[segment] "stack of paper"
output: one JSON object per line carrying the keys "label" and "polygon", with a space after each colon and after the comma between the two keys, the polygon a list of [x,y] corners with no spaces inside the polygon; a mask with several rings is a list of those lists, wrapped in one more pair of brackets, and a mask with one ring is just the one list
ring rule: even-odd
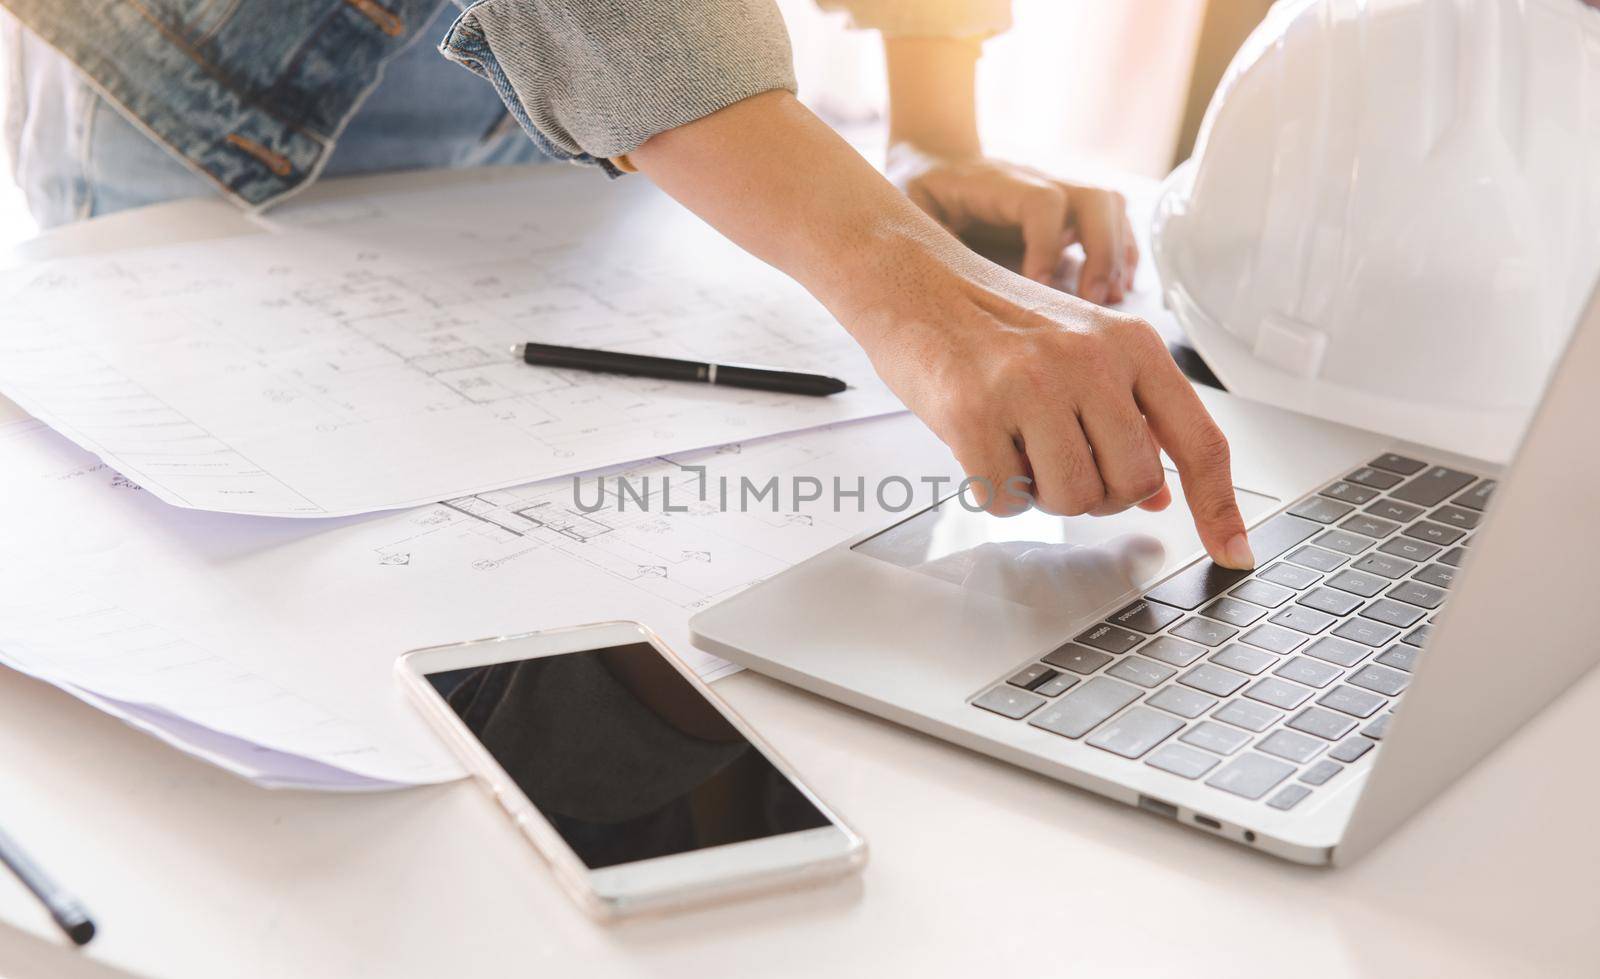
{"label": "stack of paper", "polygon": [[[872,492],[885,476],[957,475],[947,452],[908,415],[838,427],[838,423],[899,411],[852,341],[800,287],[743,254],[639,180],[599,186],[590,174],[555,168],[506,182],[285,211],[262,235],[30,266],[0,277],[0,390],[40,420],[0,426],[0,661],[42,678],[184,750],[266,785],[355,790],[446,780],[461,772],[394,689],[393,659],[415,647],[619,617],[646,621],[710,677],[729,667],[690,648],[685,624],[692,611],[888,519]],[[766,363],[846,377],[852,390],[823,399],[526,367],[507,348],[528,340],[722,361]],[[780,499],[724,507],[698,490],[740,478],[781,484]],[[562,478],[603,467],[630,480],[648,502],[595,510],[598,477]],[[794,477],[865,486],[864,497],[794,504]]]}
{"label": "stack of paper", "polygon": [[[363,201],[358,210],[310,208],[275,233],[35,265],[0,277],[0,392],[170,504],[238,514],[327,517],[415,505],[679,451],[901,410],[852,340],[800,286],[743,253],[641,180],[596,188],[593,175],[561,168],[513,182]],[[510,346],[531,341],[725,362],[766,363],[843,377],[853,388],[826,399],[526,366],[511,355]]]}
{"label": "stack of paper", "polygon": [[[591,621],[634,618],[654,627],[705,676],[719,676],[728,664],[691,649],[685,624],[693,611],[845,539],[893,520],[873,497],[879,481],[891,475],[957,476],[948,453],[914,418],[902,415],[661,458],[608,472],[473,495],[379,517],[307,522],[231,516],[170,507],[37,421],[0,427],[0,657],[182,748],[263,784],[332,789],[380,788],[455,778],[461,771],[403,700],[392,681],[393,660],[408,648]],[[776,478],[780,493],[740,509],[742,479],[761,489]],[[836,476],[868,491],[836,511],[831,490]],[[795,486],[803,496],[822,486],[825,498],[795,507]],[[727,510],[716,497],[724,484],[733,488]],[[620,479],[646,499],[620,493]],[[606,507],[587,513],[604,492]]]}

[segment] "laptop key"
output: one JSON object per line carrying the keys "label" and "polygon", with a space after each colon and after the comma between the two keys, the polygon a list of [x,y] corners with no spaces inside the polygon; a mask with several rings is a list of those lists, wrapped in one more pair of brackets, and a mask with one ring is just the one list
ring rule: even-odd
{"label": "laptop key", "polygon": [[1371,716],[1387,704],[1386,698],[1368,690],[1364,690],[1347,684],[1342,684],[1318,697],[1317,704],[1363,719]]}
{"label": "laptop key", "polygon": [[1403,637],[1402,642],[1408,645],[1418,647],[1424,646],[1431,633],[1433,626],[1429,623],[1417,627]]}
{"label": "laptop key", "polygon": [[1412,476],[1426,467],[1426,463],[1393,453],[1387,453],[1371,461],[1368,465],[1406,476]]}
{"label": "laptop key", "polygon": [[1307,641],[1307,636],[1293,630],[1270,624],[1262,624],[1241,636],[1243,642],[1279,654],[1287,654]]}
{"label": "laptop key", "polygon": [[1140,599],[1127,606],[1110,617],[1109,621],[1119,627],[1153,635],[1180,618],[1182,614],[1180,610]]}
{"label": "laptop key", "polygon": [[1380,490],[1387,490],[1402,482],[1404,477],[1368,466],[1357,470],[1347,475],[1346,481]]}
{"label": "laptop key", "polygon": [[1400,628],[1407,628],[1423,618],[1425,612],[1415,607],[1385,598],[1374,601],[1361,610],[1360,616]]}
{"label": "laptop key", "polygon": [[1259,799],[1293,773],[1297,769],[1286,762],[1253,752],[1248,752],[1227,763],[1215,774],[1205,781],[1207,785],[1253,800]]}
{"label": "laptop key", "polygon": [[1321,579],[1322,575],[1303,567],[1279,562],[1257,573],[1259,578],[1270,583],[1297,590],[1308,587]]}
{"label": "laptop key", "polygon": [[1437,608],[1443,604],[1448,595],[1443,589],[1413,579],[1394,586],[1387,593],[1388,597],[1430,610]]}
{"label": "laptop key", "polygon": [[1259,563],[1265,563],[1274,559],[1296,545],[1302,543],[1322,528],[1318,524],[1285,514],[1281,514],[1264,522],[1248,532],[1253,553]]}
{"label": "laptop key", "polygon": [[1231,695],[1247,682],[1249,678],[1209,663],[1195,667],[1179,678],[1180,684],[1220,697],[1225,697]]}
{"label": "laptop key", "polygon": [[[1358,555],[1372,547],[1377,542],[1369,537],[1343,529],[1332,529],[1314,538],[1313,543],[1323,548],[1330,549],[1346,555]],[[1296,560],[1293,556],[1289,560]]]}
{"label": "laptop key", "polygon": [[1267,610],[1259,606],[1233,598],[1221,597],[1200,610],[1200,615],[1240,627],[1248,626],[1266,614]]}
{"label": "laptop key", "polygon": [[1012,685],[1027,690],[1031,690],[1057,675],[1057,671],[1039,663],[1035,663],[1025,667],[1009,678],[1007,682]]}
{"label": "laptop key", "polygon": [[1261,673],[1270,666],[1278,662],[1278,657],[1268,652],[1237,643],[1231,643],[1211,656],[1209,660],[1221,666],[1254,676]]}
{"label": "laptop key", "polygon": [[1385,498],[1381,498],[1365,507],[1365,512],[1384,519],[1404,523],[1409,522],[1425,512],[1423,508]]}
{"label": "laptop key", "polygon": [[1466,554],[1465,547],[1455,547],[1443,554],[1439,559],[1443,563],[1452,567],[1460,568]]}
{"label": "laptop key", "polygon": [[1355,736],[1347,738],[1329,750],[1328,757],[1344,763],[1354,762],[1364,755],[1375,746],[1375,742],[1365,737]]}
{"label": "laptop key", "polygon": [[1390,584],[1388,579],[1352,569],[1347,569],[1328,579],[1327,586],[1365,598],[1374,597]]}
{"label": "laptop key", "polygon": [[1379,647],[1387,644],[1400,634],[1400,628],[1370,619],[1356,617],[1344,621],[1332,632],[1333,636],[1373,647]]}
{"label": "laptop key", "polygon": [[1170,634],[1197,642],[1210,647],[1219,646],[1237,634],[1240,630],[1222,623],[1203,618],[1192,617],[1170,630]]}
{"label": "laptop key", "polygon": [[1327,636],[1317,640],[1305,650],[1306,655],[1346,668],[1354,666],[1367,656],[1370,650],[1360,645],[1335,636]]}
{"label": "laptop key", "polygon": [[1271,623],[1311,635],[1317,634],[1325,630],[1337,620],[1335,616],[1313,609],[1298,605],[1291,605],[1269,618]]}
{"label": "laptop key", "polygon": [[1338,481],[1320,491],[1321,495],[1355,505],[1365,504],[1379,495],[1376,490],[1345,481]]}
{"label": "laptop key", "polygon": [[[1191,611],[1220,595],[1249,576],[1250,572],[1223,568],[1209,560],[1203,560],[1178,573],[1147,593],[1147,598],[1164,604]],[[1324,525],[1287,514],[1278,514],[1247,533],[1257,563],[1264,564],[1323,529]]]}
{"label": "laptop key", "polygon": [[1267,805],[1272,808],[1284,811],[1292,809],[1310,795],[1312,791],[1309,787],[1299,784],[1291,784],[1283,788],[1276,793],[1267,801]]}
{"label": "laptop key", "polygon": [[1426,470],[1389,494],[1392,498],[1426,507],[1432,507],[1464,489],[1477,480],[1476,476],[1442,467],[1435,466]]}
{"label": "laptop key", "polygon": [[1298,764],[1302,764],[1311,760],[1326,747],[1324,743],[1291,731],[1280,729],[1273,732],[1256,744],[1256,750],[1279,757]]}
{"label": "laptop key", "polygon": [[1148,642],[1139,651],[1140,655],[1174,666],[1181,667],[1188,666],[1207,652],[1206,648],[1191,642],[1169,636],[1160,636]]}
{"label": "laptop key", "polygon": [[1481,514],[1476,511],[1450,505],[1446,505],[1434,510],[1428,518],[1437,523],[1464,530],[1471,530],[1476,528],[1481,518]]}
{"label": "laptop key", "polygon": [[1169,666],[1148,659],[1138,655],[1133,655],[1119,661],[1106,670],[1106,675],[1131,682],[1147,688],[1156,687],[1174,674],[1176,670]]}
{"label": "laptop key", "polygon": [[1229,594],[1237,598],[1268,608],[1276,608],[1294,596],[1294,590],[1257,579],[1249,579],[1233,589]]}
{"label": "laptop key", "polygon": [[1464,531],[1425,520],[1421,520],[1407,527],[1403,532],[1405,536],[1430,543],[1441,545],[1451,545],[1465,535]]}
{"label": "laptop key", "polygon": [[1356,686],[1374,691],[1385,696],[1396,696],[1403,692],[1410,681],[1406,673],[1373,664],[1369,664],[1349,677],[1348,682]]}
{"label": "laptop key", "polygon": [[1138,645],[1143,640],[1142,636],[1129,630],[1103,623],[1092,628],[1076,638],[1076,642],[1116,654],[1124,653]]}
{"label": "laptop key", "polygon": [[1361,598],[1329,587],[1319,587],[1302,594],[1297,601],[1301,604],[1337,616],[1346,615],[1362,604]]}
{"label": "laptop key", "polygon": [[1046,702],[1045,698],[1002,684],[990,690],[972,701],[975,706],[1012,719],[1020,719],[1028,715]]}
{"label": "laptop key", "polygon": [[1284,716],[1283,712],[1265,705],[1242,699],[1236,699],[1227,702],[1211,714],[1212,718],[1258,733],[1264,731]]}
{"label": "laptop key", "polygon": [[1328,663],[1302,656],[1298,656],[1285,662],[1273,672],[1278,676],[1316,688],[1323,688],[1343,674],[1343,670]]}
{"label": "laptop key", "polygon": [[1496,480],[1484,480],[1452,499],[1452,504],[1458,506],[1480,511],[1485,510],[1497,484]]}
{"label": "laptop key", "polygon": [[1187,779],[1196,779],[1220,763],[1220,759],[1210,754],[1176,743],[1170,743],[1159,748],[1146,759],[1145,763],[1156,768]]}
{"label": "laptop key", "polygon": [[1391,712],[1380,715],[1362,728],[1361,733],[1372,740],[1380,740],[1385,737],[1393,714]]}
{"label": "laptop key", "polygon": [[1029,720],[1029,725],[1069,738],[1079,738],[1141,696],[1139,688],[1102,676],[1096,676],[1087,680]]}
{"label": "laptop key", "polygon": [[1044,662],[1056,667],[1082,675],[1091,674],[1114,658],[1108,654],[1069,643],[1043,657]]}
{"label": "laptop key", "polygon": [[1089,737],[1086,743],[1129,759],[1136,759],[1183,727],[1183,722],[1144,706],[1136,706],[1101,727]]}
{"label": "laptop key", "polygon": [[1339,524],[1339,528],[1369,537],[1378,538],[1387,537],[1400,527],[1399,523],[1363,513],[1353,516]]}
{"label": "laptop key", "polygon": [[1286,560],[1312,570],[1323,572],[1331,572],[1347,562],[1347,558],[1321,548],[1308,545],[1300,548],[1287,556]]}
{"label": "laptop key", "polygon": [[1452,585],[1457,572],[1453,568],[1440,564],[1430,564],[1416,572],[1413,576],[1415,580],[1440,588],[1448,588]]}
{"label": "laptop key", "polygon": [[1403,559],[1409,562],[1422,562],[1430,559],[1441,550],[1441,546],[1405,537],[1395,537],[1384,542],[1378,549],[1382,553]]}
{"label": "laptop key", "polygon": [[1191,719],[1198,717],[1218,703],[1218,698],[1181,686],[1174,685],[1165,687],[1147,698],[1146,703],[1150,705],[1180,716]]}
{"label": "laptop key", "polygon": [[1231,755],[1249,741],[1249,735],[1241,731],[1212,722],[1205,721],[1189,729],[1180,736],[1179,740],[1188,744],[1192,744],[1221,755]]}
{"label": "laptop key", "polygon": [[1317,707],[1308,707],[1288,721],[1288,727],[1330,741],[1336,741],[1343,737],[1356,727],[1357,721],[1347,716]]}
{"label": "laptop key", "polygon": [[1415,661],[1419,652],[1418,647],[1402,644],[1397,644],[1384,651],[1375,658],[1375,662],[1396,669],[1410,672],[1414,670]]}
{"label": "laptop key", "polygon": [[1245,691],[1244,696],[1284,710],[1291,710],[1303,703],[1312,696],[1312,690],[1274,677],[1265,677],[1255,682]]}
{"label": "laptop key", "polygon": [[1326,783],[1343,770],[1343,766],[1327,758],[1325,758],[1304,771],[1299,777],[1299,781],[1318,786]]}
{"label": "laptop key", "polygon": [[1057,673],[1053,677],[1033,689],[1035,693],[1047,697],[1055,697],[1066,691],[1079,682],[1079,677],[1065,673]]}
{"label": "laptop key", "polygon": [[1398,580],[1416,568],[1416,564],[1388,554],[1373,553],[1364,556],[1350,566],[1357,571],[1381,576],[1393,580]]}
{"label": "laptop key", "polygon": [[1345,503],[1319,495],[1311,497],[1298,503],[1287,511],[1296,516],[1326,524],[1331,524],[1353,511],[1355,508],[1353,504]]}

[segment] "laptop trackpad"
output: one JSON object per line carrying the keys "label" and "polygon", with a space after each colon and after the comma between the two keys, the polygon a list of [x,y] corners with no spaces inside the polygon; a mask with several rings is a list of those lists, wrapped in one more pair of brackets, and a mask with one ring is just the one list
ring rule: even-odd
{"label": "laptop trackpad", "polygon": [[[1135,509],[1107,517],[1058,517],[1033,509],[1007,519],[969,510],[956,496],[917,514],[853,547],[863,554],[982,593],[1077,618],[1092,613],[1119,596],[1142,590],[1201,555],[1203,551],[1177,478],[1171,478],[1173,504],[1158,514]],[[1278,499],[1236,487],[1236,495],[1247,526],[1277,508]]]}

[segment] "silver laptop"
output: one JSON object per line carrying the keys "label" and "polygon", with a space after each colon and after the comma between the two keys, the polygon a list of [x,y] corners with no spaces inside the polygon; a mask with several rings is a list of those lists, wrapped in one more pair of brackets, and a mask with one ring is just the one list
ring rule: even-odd
{"label": "silver laptop", "polygon": [[1368,850],[1600,661],[1600,643],[1591,618],[1593,550],[1600,542],[1600,443],[1591,427],[1600,375],[1600,294],[1589,303],[1509,469],[1203,390],[1207,406],[1230,437],[1238,495],[1259,564],[1251,574],[1223,569],[1206,560],[1180,497],[1166,513],[1066,519],[1033,512],[1005,520],[971,512],[954,497],[867,537],[846,542],[693,618],[694,644],[757,671],[955,743],[1284,858],[1307,864],[1346,863]]}

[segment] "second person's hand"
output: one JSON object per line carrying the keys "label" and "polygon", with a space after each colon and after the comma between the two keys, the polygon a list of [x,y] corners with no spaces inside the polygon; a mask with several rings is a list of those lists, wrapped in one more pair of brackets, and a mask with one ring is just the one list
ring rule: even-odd
{"label": "second person's hand", "polygon": [[887,176],[919,207],[957,236],[1001,237],[1022,245],[1021,274],[1043,284],[1055,283],[1065,248],[1077,242],[1083,249],[1084,257],[1074,293],[1095,303],[1119,303],[1131,292],[1140,254],[1122,195],[1116,191],[1059,180],[1039,170],[986,157],[944,158],[928,154],[905,142],[892,145],[887,156]]}

